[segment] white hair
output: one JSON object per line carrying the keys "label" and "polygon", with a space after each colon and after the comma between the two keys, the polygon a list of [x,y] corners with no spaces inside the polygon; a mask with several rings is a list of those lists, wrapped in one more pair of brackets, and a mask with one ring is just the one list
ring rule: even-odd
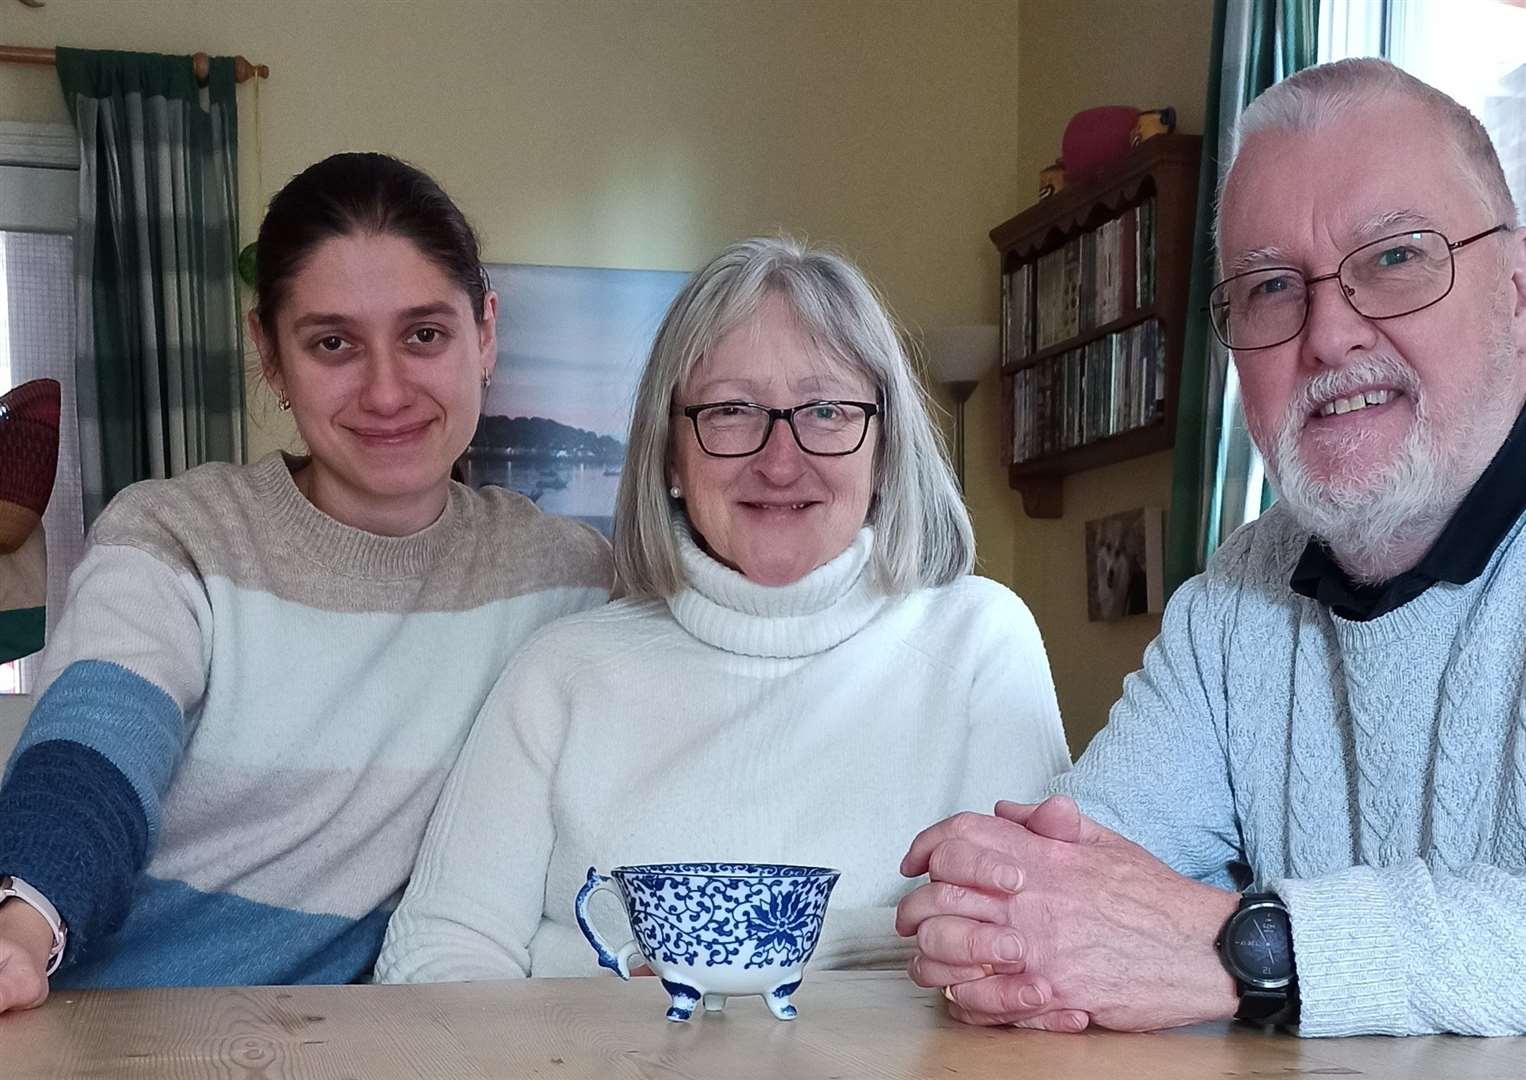
{"label": "white hair", "polygon": [[[1496,220],[1516,228],[1519,218],[1508,183],[1490,135],[1472,112],[1448,95],[1383,59],[1359,56],[1304,69],[1272,85],[1245,108],[1237,127],[1236,155],[1250,137],[1265,131],[1313,132],[1361,107],[1405,97],[1428,107],[1459,156],[1461,167]],[[1233,170],[1233,161],[1225,176]]]}
{"label": "white hair", "polygon": [[891,594],[948,583],[972,571],[974,556],[973,529],[926,395],[886,307],[863,275],[845,258],[786,237],[759,237],[731,244],[687,282],[665,315],[639,383],[614,518],[614,558],[620,583],[628,595],[672,595],[686,583],[671,525],[675,507],[667,492],[674,395],[705,355],[731,330],[748,320],[770,296],[783,298],[815,344],[830,358],[868,375],[878,397],[880,430],[875,453],[875,495],[867,520],[877,530],[871,563],[877,586]]}

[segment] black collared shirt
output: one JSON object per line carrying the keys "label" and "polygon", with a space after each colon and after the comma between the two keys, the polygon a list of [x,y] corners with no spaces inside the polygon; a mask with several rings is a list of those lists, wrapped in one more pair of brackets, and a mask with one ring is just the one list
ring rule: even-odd
{"label": "black collared shirt", "polygon": [[1465,585],[1482,573],[1500,542],[1526,509],[1526,410],[1522,411],[1503,445],[1462,502],[1429,551],[1415,567],[1387,581],[1370,585],[1354,582],[1335,561],[1324,543],[1311,537],[1291,577],[1290,586],[1297,593],[1320,602],[1346,620],[1368,621],[1394,610],[1417,597],[1439,581]]}

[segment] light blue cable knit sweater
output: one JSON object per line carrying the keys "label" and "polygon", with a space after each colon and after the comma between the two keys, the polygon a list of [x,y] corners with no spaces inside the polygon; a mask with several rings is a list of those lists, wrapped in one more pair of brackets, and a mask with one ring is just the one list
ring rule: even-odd
{"label": "light blue cable knit sweater", "polygon": [[1181,873],[1230,889],[1256,883],[1279,893],[1290,908],[1305,1035],[1526,1032],[1526,720],[1526,539],[1517,520],[1478,579],[1464,585],[1441,583],[1394,611],[1367,622],[1347,621],[1288,588],[1289,577],[1310,535],[1276,505],[1258,521],[1237,531],[1211,559],[1208,569],[1176,592],[1140,672],[1131,675],[1105,729],[1055,789],[1073,795],[1087,814],[1146,847]]}

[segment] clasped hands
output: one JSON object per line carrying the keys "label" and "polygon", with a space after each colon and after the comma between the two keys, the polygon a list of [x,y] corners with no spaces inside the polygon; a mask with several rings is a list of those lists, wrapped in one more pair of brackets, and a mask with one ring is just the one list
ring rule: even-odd
{"label": "clasped hands", "polygon": [[899,868],[908,878],[927,874],[931,880],[904,896],[897,909],[896,932],[916,939],[916,952],[907,969],[918,986],[945,988],[953,1017],[971,1024],[1016,1026],[1074,1032],[1095,1025],[1116,1030],[1151,1030],[1232,1016],[1238,1004],[1234,984],[1218,958],[1213,941],[1238,902],[1238,895],[1183,877],[1136,844],[1086,818],[1070,798],[1057,795],[1038,805],[998,802],[994,816],[962,812],[928,828],[914,839]]}

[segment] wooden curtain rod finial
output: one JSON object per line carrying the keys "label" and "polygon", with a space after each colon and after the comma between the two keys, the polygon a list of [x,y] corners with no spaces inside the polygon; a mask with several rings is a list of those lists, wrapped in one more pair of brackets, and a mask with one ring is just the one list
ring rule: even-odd
{"label": "wooden curtain rod finial", "polygon": [[[17,63],[50,66],[56,64],[56,50],[52,48],[12,46],[0,44],[0,63]],[[269,78],[270,68],[263,64],[254,64],[242,55],[234,57],[235,83],[243,83],[253,78]],[[205,85],[209,76],[210,56],[205,52],[193,54],[193,73],[199,84]],[[32,7],[34,0],[22,0]],[[42,0],[37,0],[36,6],[42,6]]]}
{"label": "wooden curtain rod finial", "polygon": [[[257,77],[263,79],[268,78],[270,73],[268,65],[251,63],[245,56],[239,55],[234,57],[235,83],[243,83]],[[205,84],[209,76],[211,56],[207,53],[199,52],[193,55],[193,70],[198,83]]]}

